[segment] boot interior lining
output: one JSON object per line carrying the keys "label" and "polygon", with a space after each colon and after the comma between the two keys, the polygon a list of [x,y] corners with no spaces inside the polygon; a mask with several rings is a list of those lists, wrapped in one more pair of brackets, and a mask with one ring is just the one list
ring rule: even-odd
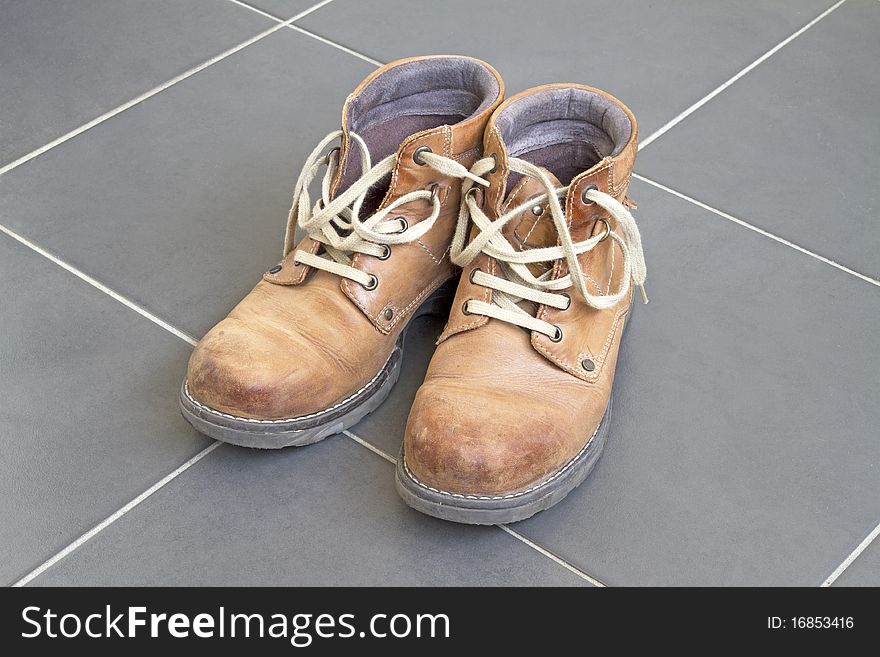
{"label": "boot interior lining", "polygon": [[[495,75],[478,61],[462,57],[445,57],[409,62],[390,69],[370,82],[360,93],[349,99],[347,109],[348,127],[364,139],[368,146],[373,164],[397,151],[403,140],[415,133],[445,125],[453,125],[479,113],[491,105],[500,95],[500,85]],[[357,146],[353,143],[343,179],[343,189],[360,175],[360,156]]]}
{"label": "boot interior lining", "polygon": [[[496,123],[509,154],[550,170],[564,185],[570,183],[573,177],[591,168],[605,157],[618,154],[629,140],[632,133],[632,124],[626,113],[617,103],[595,92],[577,88],[548,89],[523,97],[505,108],[497,118]],[[509,184],[511,188],[520,176],[513,174]]]}

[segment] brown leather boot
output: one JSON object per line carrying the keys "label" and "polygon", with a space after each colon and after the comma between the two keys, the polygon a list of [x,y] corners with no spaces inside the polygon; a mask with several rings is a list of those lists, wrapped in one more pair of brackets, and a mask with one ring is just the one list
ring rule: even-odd
{"label": "brown leather boot", "polygon": [[[296,185],[282,259],[231,312],[200,341],[191,357],[179,399],[184,417],[200,431],[219,440],[250,447],[271,448],[309,444],[348,428],[376,408],[388,395],[399,374],[403,332],[413,318],[442,306],[443,288],[456,271],[448,255],[457,220],[462,179],[475,176],[467,170],[480,155],[486,122],[503,98],[503,82],[491,66],[474,58],[452,56],[403,59],[376,70],[349,96],[343,109],[343,129],[324,138],[309,158]],[[316,204],[309,197],[309,184],[324,164],[327,168]],[[292,237],[297,223],[308,235],[296,246]],[[454,289],[447,284],[445,313]],[[326,152],[338,138],[341,145]]]}
{"label": "brown leather boot", "polygon": [[[504,102],[490,119],[484,140],[485,157],[471,171],[489,180],[488,190],[466,180],[462,217],[452,249],[453,260],[464,267],[451,314],[410,413],[397,473],[397,487],[404,500],[419,511],[441,518],[472,524],[495,524],[522,520],[556,503],[585,479],[603,450],[611,407],[611,392],[620,341],[631,306],[634,286],[644,283],[645,269],[639,232],[626,206],[626,193],[637,148],[637,125],[629,109],[603,91],[579,85],[547,85],[524,92]],[[470,242],[464,245],[470,224]]]}

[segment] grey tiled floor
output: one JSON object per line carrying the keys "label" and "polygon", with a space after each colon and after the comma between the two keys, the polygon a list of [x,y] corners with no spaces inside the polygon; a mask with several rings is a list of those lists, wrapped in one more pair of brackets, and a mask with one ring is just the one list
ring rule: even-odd
{"label": "grey tiled floor", "polygon": [[[876,175],[880,160],[876,83],[880,1],[848,0],[828,14],[832,0],[783,0],[742,3],[551,2],[540,4],[334,0],[261,38],[254,37],[315,6],[307,0],[253,0],[254,9],[228,0],[44,3],[7,0],[0,7],[0,265],[0,582],[44,584],[356,584],[591,585],[685,584],[880,585],[880,541],[866,541],[880,521],[880,356],[875,335],[880,319]],[[512,528],[465,528],[422,516],[406,508],[394,493],[392,458],[442,321],[420,319],[410,332],[402,377],[386,404],[350,431],[309,448],[267,454],[213,444],[189,428],[176,412],[176,394],[191,344],[236,303],[278,253],[294,177],[314,142],[338,125],[341,101],[378,61],[429,52],[462,52],[486,58],[501,71],[511,93],[541,81],[574,80],[602,86],[634,108],[646,143],[632,188],[648,259],[651,305],[638,308],[621,356],[610,445],[592,477],[560,505]]]}
{"label": "grey tiled floor", "polygon": [[193,0],[183,3],[172,0],[152,0],[149,4],[135,0],[92,0],[73,2],[28,2],[20,0],[4,0],[0,6],[0,61],[2,65],[2,105],[0,151],[2,166],[53,140],[272,26],[267,21],[230,3],[211,0]]}

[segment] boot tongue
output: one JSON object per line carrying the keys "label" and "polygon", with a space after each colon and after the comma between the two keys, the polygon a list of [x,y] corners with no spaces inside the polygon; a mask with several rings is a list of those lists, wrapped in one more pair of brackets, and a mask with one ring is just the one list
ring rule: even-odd
{"label": "boot tongue", "polygon": [[[558,240],[555,226],[546,199],[539,204],[535,204],[535,208],[540,208],[540,214],[536,214],[530,207],[513,219],[505,226],[502,232],[512,246],[519,251],[556,245]],[[523,176],[511,189],[502,206],[503,214],[533,198],[546,194],[547,190],[541,180],[528,176]],[[539,275],[551,268],[552,263],[541,262],[528,265],[534,275]],[[541,171],[548,177],[555,187],[562,187],[560,181],[548,170],[541,166]]]}
{"label": "boot tongue", "polygon": [[[361,162],[362,152],[360,143],[349,136],[350,130],[345,115],[343,129],[345,133],[342,146],[337,156],[339,158],[336,172],[331,183],[331,198],[334,198],[346,190],[359,178],[366,172],[362,170]],[[385,197],[391,182],[391,173],[368,190],[361,207],[361,216],[367,216],[377,210]],[[371,164],[376,165],[375,157],[371,157]]]}
{"label": "boot tongue", "polygon": [[341,148],[337,155],[338,159],[338,166],[331,185],[331,197],[334,197],[344,191],[364,173],[361,166],[361,148],[358,142],[350,137],[350,130],[347,117],[344,113],[343,118],[343,129],[344,135]]}

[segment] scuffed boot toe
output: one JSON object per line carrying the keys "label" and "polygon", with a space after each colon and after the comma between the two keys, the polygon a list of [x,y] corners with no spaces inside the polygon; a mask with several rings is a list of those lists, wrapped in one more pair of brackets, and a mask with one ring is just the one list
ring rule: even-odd
{"label": "scuffed boot toe", "polygon": [[265,335],[256,335],[252,327],[228,318],[220,323],[200,341],[190,358],[187,374],[187,392],[192,399],[210,409],[243,419],[276,420],[295,418],[319,410],[323,395],[320,386],[325,379],[326,367],[301,358],[292,361],[288,355],[298,346],[287,341],[269,341]]}
{"label": "scuffed boot toe", "polygon": [[403,450],[406,468],[413,478],[425,486],[456,495],[501,496],[524,489],[539,481],[561,465],[564,455],[560,449],[563,439],[548,440],[547,432],[550,427],[539,417],[535,419],[525,418],[514,408],[498,408],[498,400],[469,393],[465,404],[462,393],[439,386],[424,386],[419,392],[411,411],[406,430]]}

